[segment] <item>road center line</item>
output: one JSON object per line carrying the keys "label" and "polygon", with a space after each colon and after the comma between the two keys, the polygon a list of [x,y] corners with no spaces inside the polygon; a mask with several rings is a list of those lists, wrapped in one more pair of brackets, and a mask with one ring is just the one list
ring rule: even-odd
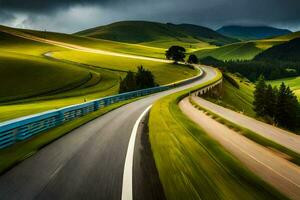
{"label": "road center line", "polygon": [[130,138],[127,151],[125,162],[123,175],[122,194],[122,200],[132,200],[133,198],[133,185],[132,181],[133,177],[133,165],[134,149],[137,132],[139,125],[142,119],[150,109],[152,106],[151,104],[150,106],[146,108],[142,114],[140,115],[133,128]]}

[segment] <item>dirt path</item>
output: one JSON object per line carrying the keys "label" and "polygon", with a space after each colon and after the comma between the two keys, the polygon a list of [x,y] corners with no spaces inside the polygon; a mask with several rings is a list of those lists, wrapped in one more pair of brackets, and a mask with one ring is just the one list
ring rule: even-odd
{"label": "dirt path", "polygon": [[267,124],[231,110],[215,104],[196,96],[192,96],[193,100],[199,105],[228,120],[243,127],[253,131],[258,134],[292,150],[296,152],[300,153],[300,136],[284,130],[271,125]]}
{"label": "dirt path", "polygon": [[61,47],[68,49],[97,54],[106,55],[112,56],[129,58],[133,59],[146,60],[156,62],[171,63],[171,61],[163,59],[146,57],[144,56],[139,56],[122,53],[118,53],[102,50],[85,47],[84,47],[77,45],[66,43],[42,38],[32,35],[15,30],[3,29],[2,32],[26,39],[53,45]]}
{"label": "dirt path", "polygon": [[230,129],[222,124],[214,120],[202,112],[192,106],[187,98],[186,98],[180,102],[179,105],[184,114],[185,114],[193,121],[203,128],[209,135],[215,139],[252,171],[264,180],[292,199],[300,199],[300,168],[263,147]]}

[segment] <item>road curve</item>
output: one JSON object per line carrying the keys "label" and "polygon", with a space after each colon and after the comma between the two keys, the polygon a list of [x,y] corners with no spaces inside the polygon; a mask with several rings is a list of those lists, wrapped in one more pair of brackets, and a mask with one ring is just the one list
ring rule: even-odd
{"label": "road curve", "polygon": [[184,114],[188,116],[193,121],[203,128],[211,137],[215,139],[231,153],[237,157],[240,161],[252,171],[264,180],[292,199],[299,199],[300,195],[300,168],[292,163],[282,158],[268,149],[252,141],[230,129],[224,125],[207,116],[204,112],[197,109],[190,103],[188,98],[186,98],[181,101],[179,105]]}
{"label": "road curve", "polygon": [[28,199],[121,199],[123,171],[128,144],[134,124],[144,110],[155,101],[164,96],[205,82],[215,77],[216,73],[214,69],[210,67],[203,67],[205,74],[201,79],[193,83],[174,89],[155,94],[121,107],[102,116],[80,127],[54,142],[50,144],[0,177],[0,188],[1,200]]}
{"label": "road curve", "polygon": [[133,59],[146,60],[156,62],[170,63],[173,61],[163,59],[147,57],[146,56],[130,55],[132,54],[119,53],[108,51],[97,49],[96,49],[85,47],[78,45],[67,43],[51,40],[39,37],[29,34],[25,33],[15,30],[4,29],[0,31],[9,34],[26,39],[31,40],[38,42],[49,44],[56,46],[62,47],[68,49],[85,52],[111,56],[122,57]]}
{"label": "road curve", "polygon": [[284,130],[271,125],[267,124],[244,115],[223,107],[215,104],[196,96],[192,96],[193,100],[199,105],[224,118],[227,120],[239,125],[252,131],[258,134],[292,150],[300,154],[300,136]]}

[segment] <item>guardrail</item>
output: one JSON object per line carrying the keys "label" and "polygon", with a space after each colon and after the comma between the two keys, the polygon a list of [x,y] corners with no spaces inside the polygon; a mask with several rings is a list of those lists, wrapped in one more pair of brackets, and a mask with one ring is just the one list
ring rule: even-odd
{"label": "guardrail", "polygon": [[187,84],[188,84],[198,79],[202,76],[203,72],[201,69],[200,73],[195,77],[171,84],[162,86],[129,92],[111,96],[98,99],[84,103],[79,104],[48,111],[41,113],[15,119],[0,123],[0,149],[7,147],[19,141],[25,140],[35,135],[43,132],[52,128],[59,126],[64,123],[83,116],[89,113],[93,112],[111,104],[126,100],[151,94],[163,91]]}

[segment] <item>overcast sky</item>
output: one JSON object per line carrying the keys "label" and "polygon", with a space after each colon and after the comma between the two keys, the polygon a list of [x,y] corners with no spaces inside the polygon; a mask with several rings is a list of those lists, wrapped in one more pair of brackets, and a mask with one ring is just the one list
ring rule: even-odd
{"label": "overcast sky", "polygon": [[0,0],[0,24],[17,27],[43,30],[47,30],[70,33],[97,26],[124,20],[143,20],[178,23],[191,23],[206,26],[215,29],[221,26],[233,24],[242,25],[268,25],[283,28],[287,28],[295,31],[300,30],[300,0]]}

